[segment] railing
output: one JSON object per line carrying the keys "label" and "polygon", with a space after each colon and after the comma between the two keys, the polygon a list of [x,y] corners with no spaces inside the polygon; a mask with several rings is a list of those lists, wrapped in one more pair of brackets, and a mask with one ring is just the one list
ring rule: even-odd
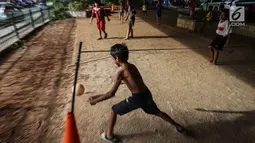
{"label": "railing", "polygon": [[[42,8],[30,9],[26,11],[23,11],[23,13],[17,16],[13,16],[15,15],[12,13],[10,18],[6,20],[9,23],[7,27],[2,28],[0,34],[0,52],[4,50],[27,35],[31,32],[38,27],[39,27],[50,21],[50,17],[51,13],[50,10],[51,8],[49,7],[45,7],[47,8]],[[17,20],[20,20],[20,22],[17,22]]]}

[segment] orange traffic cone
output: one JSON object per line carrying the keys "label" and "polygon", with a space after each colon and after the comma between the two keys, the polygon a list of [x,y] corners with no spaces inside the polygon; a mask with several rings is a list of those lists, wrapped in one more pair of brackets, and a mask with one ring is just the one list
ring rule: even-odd
{"label": "orange traffic cone", "polygon": [[74,115],[72,112],[68,112],[67,115],[66,121],[66,125],[64,137],[64,143],[80,143],[79,134],[78,136],[78,131],[77,129],[75,120]]}

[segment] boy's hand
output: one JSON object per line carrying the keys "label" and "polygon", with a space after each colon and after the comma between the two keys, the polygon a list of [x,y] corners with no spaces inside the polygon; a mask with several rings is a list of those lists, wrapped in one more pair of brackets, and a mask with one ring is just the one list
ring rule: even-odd
{"label": "boy's hand", "polygon": [[100,94],[100,95],[91,96],[88,100],[88,103],[89,101],[91,105],[94,105],[98,103],[99,102],[101,101],[98,101],[98,98],[102,96],[104,96],[104,94]]}
{"label": "boy's hand", "polygon": [[97,104],[97,102],[96,101],[92,99],[93,100],[89,99],[90,104],[93,105]]}
{"label": "boy's hand", "polygon": [[95,99],[97,98],[95,95],[94,97],[90,97],[88,100],[88,101],[91,105],[95,105],[97,103]]}

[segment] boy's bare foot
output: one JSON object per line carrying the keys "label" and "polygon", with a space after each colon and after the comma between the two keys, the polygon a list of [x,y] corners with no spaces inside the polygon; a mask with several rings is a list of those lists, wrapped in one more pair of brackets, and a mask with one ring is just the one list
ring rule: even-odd
{"label": "boy's bare foot", "polygon": [[134,38],[134,36],[130,36],[130,38]]}
{"label": "boy's bare foot", "polygon": [[103,38],[101,37],[96,40],[101,40]]}
{"label": "boy's bare foot", "polygon": [[211,61],[210,60],[210,64],[214,65],[218,65],[217,62]]}
{"label": "boy's bare foot", "polygon": [[128,40],[129,38],[130,37],[126,37],[125,39],[124,37],[124,40]]}
{"label": "boy's bare foot", "polygon": [[213,63],[213,60],[208,61],[211,63]]}

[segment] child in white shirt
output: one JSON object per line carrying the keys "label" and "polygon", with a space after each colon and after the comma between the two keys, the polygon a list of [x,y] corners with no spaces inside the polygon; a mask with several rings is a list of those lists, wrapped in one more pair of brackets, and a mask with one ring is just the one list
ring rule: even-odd
{"label": "child in white shirt", "polygon": [[223,48],[229,36],[229,35],[232,31],[232,29],[231,29],[227,14],[227,12],[222,12],[220,16],[220,20],[217,27],[216,31],[216,35],[212,42],[209,46],[208,48],[210,49],[211,58],[210,62],[216,65],[218,58],[220,49],[221,50],[223,50]]}

